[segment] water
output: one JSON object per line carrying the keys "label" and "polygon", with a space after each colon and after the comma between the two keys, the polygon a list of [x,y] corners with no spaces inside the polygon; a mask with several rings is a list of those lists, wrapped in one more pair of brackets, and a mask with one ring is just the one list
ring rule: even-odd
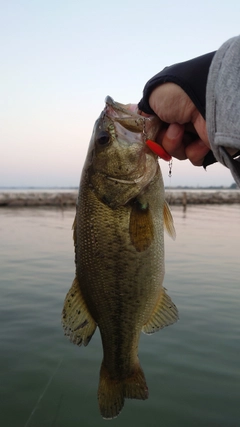
{"label": "water", "polygon": [[239,247],[240,225],[240,206],[213,206],[189,207],[184,215],[180,207],[172,208],[178,237],[174,243],[166,236],[166,271],[165,286],[180,312],[180,322],[151,336],[142,335],[139,352],[140,359],[148,382],[150,396],[147,401],[126,400],[124,409],[118,418],[112,421],[103,421],[98,413],[97,398],[98,377],[102,354],[99,332],[95,333],[88,347],[79,348],[71,344],[63,335],[60,322],[60,315],[64,298],[74,276],[73,247],[71,228],[75,209],[62,210],[46,209],[0,209],[0,231],[1,235],[0,256],[1,267],[0,290],[0,397],[0,425],[8,427],[52,427],[103,426],[110,422],[116,426],[163,427],[240,427],[240,282]]}

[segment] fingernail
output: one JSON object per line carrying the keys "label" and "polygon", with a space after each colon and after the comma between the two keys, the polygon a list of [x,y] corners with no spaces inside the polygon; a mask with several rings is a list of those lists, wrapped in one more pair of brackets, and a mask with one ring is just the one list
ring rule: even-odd
{"label": "fingernail", "polygon": [[170,124],[166,132],[167,137],[171,139],[178,137],[179,133],[180,135],[180,130],[181,130],[178,124]]}

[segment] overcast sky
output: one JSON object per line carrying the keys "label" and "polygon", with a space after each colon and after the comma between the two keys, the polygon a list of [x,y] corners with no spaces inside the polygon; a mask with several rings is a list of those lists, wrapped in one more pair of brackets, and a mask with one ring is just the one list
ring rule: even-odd
{"label": "overcast sky", "polygon": [[[150,1],[123,0],[119,1],[107,0],[2,0],[0,18],[0,143],[1,147],[0,166],[0,186],[78,186],[80,175],[94,123],[104,106],[106,94],[123,103],[134,103],[140,100],[143,88],[148,79],[166,66],[218,49],[223,42],[240,33],[240,2],[236,0],[221,1],[217,0],[204,0],[192,3],[188,0],[154,0]],[[188,161],[181,162],[174,160],[171,182],[167,174],[167,164],[162,164],[165,185],[192,185],[196,186],[231,185],[233,180],[229,171],[221,165],[210,166],[207,172],[200,168],[193,167]]]}

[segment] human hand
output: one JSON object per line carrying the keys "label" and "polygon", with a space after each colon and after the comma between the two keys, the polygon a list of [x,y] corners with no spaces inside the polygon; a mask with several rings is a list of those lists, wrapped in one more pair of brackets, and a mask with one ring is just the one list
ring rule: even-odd
{"label": "human hand", "polygon": [[170,155],[180,160],[189,159],[195,166],[201,166],[206,155],[210,151],[210,146],[207,134],[206,123],[204,119],[191,100],[181,87],[173,83],[164,83],[153,90],[149,98],[149,105],[155,113],[165,124],[161,129],[157,137],[156,142],[160,144]]}

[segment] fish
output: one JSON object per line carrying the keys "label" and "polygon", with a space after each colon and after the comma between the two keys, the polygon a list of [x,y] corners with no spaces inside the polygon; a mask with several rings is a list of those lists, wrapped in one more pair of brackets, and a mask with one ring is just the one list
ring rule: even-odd
{"label": "fish", "polygon": [[164,196],[164,186],[157,155],[150,150],[146,143],[147,139],[154,140],[159,129],[159,119],[153,116],[144,117],[131,109],[130,105],[118,103],[108,96],[105,101],[105,107],[95,123],[80,181],[79,191],[73,228],[73,235],[75,251],[76,274],[71,287],[65,298],[62,314],[62,325],[66,336],[77,346],[88,345],[97,327],[100,331],[103,350],[103,355],[98,388],[98,403],[101,416],[105,419],[116,418],[122,409],[126,398],[144,400],[148,398],[148,387],[138,356],[138,349],[141,332],[151,334],[178,321],[178,310],[163,286],[164,272],[164,227],[172,238],[175,238],[175,230],[171,213]]}

